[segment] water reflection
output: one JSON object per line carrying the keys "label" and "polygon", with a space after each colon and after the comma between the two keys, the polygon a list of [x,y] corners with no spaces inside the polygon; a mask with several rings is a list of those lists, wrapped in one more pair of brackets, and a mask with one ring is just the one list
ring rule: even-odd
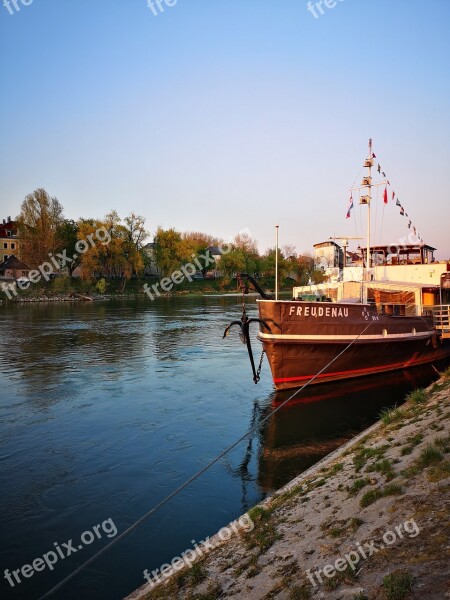
{"label": "water reflection", "polygon": [[[408,392],[419,387],[424,387],[437,378],[437,372],[435,367],[428,365],[417,369],[388,373],[382,376],[364,377],[350,382],[341,382],[312,386],[306,389],[263,424],[261,430],[261,447],[259,457],[258,483],[266,493],[277,489],[377,420],[382,409],[402,402]],[[292,395],[292,390],[272,393],[270,405],[262,412],[261,419],[275,407]]]}

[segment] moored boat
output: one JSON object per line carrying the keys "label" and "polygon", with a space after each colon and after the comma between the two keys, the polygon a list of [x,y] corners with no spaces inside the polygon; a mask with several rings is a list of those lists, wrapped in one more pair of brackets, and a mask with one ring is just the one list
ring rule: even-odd
{"label": "moored boat", "polygon": [[[378,185],[384,186],[386,199],[388,180],[374,185],[372,178],[375,157],[370,140],[368,157],[364,163],[367,173],[359,187],[360,203],[366,205],[368,213],[367,246],[354,255],[352,264],[348,265],[347,240],[343,243],[344,251],[334,242],[330,242],[332,254],[337,260],[330,266],[327,262],[328,280],[318,285],[294,287],[292,300],[279,300],[277,289],[274,300],[263,293],[258,302],[260,329],[258,334],[270,366],[275,386],[278,390],[298,387],[308,381],[315,384],[409,368],[450,358],[450,263],[435,261],[434,249],[417,236],[411,243],[386,246],[370,246],[370,208],[373,188]],[[252,362],[255,384],[260,376],[255,372],[247,325],[242,328]],[[405,211],[397,199],[402,215]],[[321,249],[327,244],[320,244]]]}

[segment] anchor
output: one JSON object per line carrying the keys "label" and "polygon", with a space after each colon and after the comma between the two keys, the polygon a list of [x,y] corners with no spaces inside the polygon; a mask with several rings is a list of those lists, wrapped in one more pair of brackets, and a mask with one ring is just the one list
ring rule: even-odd
{"label": "anchor", "polygon": [[256,318],[248,318],[244,308],[242,316],[240,321],[232,321],[226,328],[223,335],[223,339],[228,335],[232,327],[236,325],[240,328],[239,336],[243,344],[246,344],[249,356],[253,374],[253,380],[256,385],[260,379],[260,374],[264,352],[263,350],[258,368],[256,371],[254,360],[250,337],[249,328],[251,323],[256,322],[258,323],[268,331],[271,331],[270,327],[263,320]]}

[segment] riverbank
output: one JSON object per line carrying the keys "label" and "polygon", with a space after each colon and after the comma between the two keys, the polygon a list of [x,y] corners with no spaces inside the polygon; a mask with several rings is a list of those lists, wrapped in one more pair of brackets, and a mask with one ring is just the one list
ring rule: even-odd
{"label": "riverbank", "polygon": [[160,584],[144,586],[131,595],[127,600],[155,600],[159,599],[210,600],[229,598],[295,600],[322,599],[339,600],[396,600],[422,598],[441,600],[450,596],[450,368],[441,379],[428,388],[411,393],[403,406],[384,412],[380,421],[302,474],[248,513],[256,527],[250,533],[240,532],[198,559],[192,568],[176,571]]}
{"label": "riverbank", "polygon": [[[9,288],[0,295],[0,306],[15,303],[57,302],[66,302],[90,299],[106,301],[139,298],[150,298],[144,290],[144,284],[148,285],[150,292],[158,280],[131,280],[127,285],[125,290],[121,290],[121,281],[113,280],[107,282],[106,290],[102,293],[97,290],[95,284],[78,280],[56,279],[50,282],[38,284],[27,290],[17,290],[13,291]],[[240,296],[241,292],[238,288],[235,280],[221,278],[213,280],[206,279],[184,282],[169,292],[161,291],[154,297],[206,296]],[[292,292],[292,280],[286,280],[280,290],[280,295],[291,296]],[[266,281],[260,283],[267,291],[273,290],[274,282],[270,278]],[[260,295],[251,291],[245,296],[250,297]]]}

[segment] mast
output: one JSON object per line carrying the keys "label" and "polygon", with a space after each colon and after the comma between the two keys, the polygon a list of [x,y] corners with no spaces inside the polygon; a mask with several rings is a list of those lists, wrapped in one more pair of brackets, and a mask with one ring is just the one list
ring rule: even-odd
{"label": "mast", "polygon": [[352,188],[352,190],[363,189],[367,191],[366,195],[360,196],[360,205],[367,205],[367,240],[366,249],[365,274],[364,279],[369,280],[370,274],[369,276],[371,265],[370,244],[371,222],[371,215],[370,206],[371,202],[372,176],[373,157],[372,146],[372,139],[369,139],[369,153],[367,158],[364,163],[364,167],[368,169],[368,174],[363,177],[361,187],[357,188]]}
{"label": "mast", "polygon": [[369,280],[371,264],[370,245],[371,221],[371,188],[372,186],[371,173],[373,161],[372,154],[372,140],[370,137],[369,142],[369,151],[368,160],[366,161],[366,165],[368,169],[368,178],[367,185],[368,189],[367,200],[367,245],[366,268],[366,279]]}
{"label": "mast", "polygon": [[275,252],[276,250],[275,259],[275,299],[277,302],[278,298],[278,244],[279,246],[278,237],[279,225],[275,225],[276,233],[276,243]]}

